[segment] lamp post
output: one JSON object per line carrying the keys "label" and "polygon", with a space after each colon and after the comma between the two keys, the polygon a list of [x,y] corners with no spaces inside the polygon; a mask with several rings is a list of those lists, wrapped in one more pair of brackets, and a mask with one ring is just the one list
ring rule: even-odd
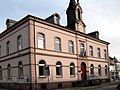
{"label": "lamp post", "polygon": [[45,67],[46,73],[47,78],[48,76],[48,90],[50,90],[50,82],[49,78],[50,74],[50,70],[48,65],[46,65]]}

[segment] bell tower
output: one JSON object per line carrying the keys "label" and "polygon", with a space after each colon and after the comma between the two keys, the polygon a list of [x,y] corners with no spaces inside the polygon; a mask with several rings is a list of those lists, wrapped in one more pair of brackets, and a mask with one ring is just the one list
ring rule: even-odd
{"label": "bell tower", "polygon": [[85,30],[86,25],[84,23],[82,18],[82,14],[83,12],[79,2],[79,0],[77,0],[77,4],[75,0],[70,0],[70,2],[66,12],[67,16],[67,27],[68,27],[76,31],[78,31],[83,33],[87,32]]}

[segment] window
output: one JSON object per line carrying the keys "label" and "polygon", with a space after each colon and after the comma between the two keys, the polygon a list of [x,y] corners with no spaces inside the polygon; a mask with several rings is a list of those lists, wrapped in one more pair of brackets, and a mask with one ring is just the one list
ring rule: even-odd
{"label": "window", "polygon": [[107,65],[105,65],[105,74],[106,76],[108,72],[107,69]]}
{"label": "window", "polygon": [[78,8],[78,19],[80,20],[81,19],[80,16],[80,10]]}
{"label": "window", "polygon": [[104,58],[107,59],[107,53],[105,49],[104,52]]}
{"label": "window", "polygon": [[39,76],[45,76],[45,68],[46,64],[44,60],[41,60],[39,63]]}
{"label": "window", "polygon": [[40,33],[38,35],[38,48],[44,49],[45,43],[45,41],[44,34]]}
{"label": "window", "polygon": [[100,48],[96,49],[99,51],[97,53],[99,59],[101,57],[100,52]]}
{"label": "window", "polygon": [[74,53],[74,48],[73,41],[69,41],[68,44],[68,48],[70,53]]}
{"label": "window", "polygon": [[71,76],[75,76],[75,67],[74,63],[71,63],[70,66],[70,74]]}
{"label": "window", "polygon": [[8,72],[8,78],[11,78],[11,68],[10,64],[8,64],[7,69],[8,69],[7,74]]}
{"label": "window", "polygon": [[94,65],[92,64],[91,63],[90,70],[91,75],[94,75]]}
{"label": "window", "polygon": [[19,61],[18,66],[18,74],[19,78],[23,78],[23,65],[21,61]]}
{"label": "window", "polygon": [[101,76],[101,65],[99,65],[98,68],[98,75]]}
{"label": "window", "polygon": [[10,51],[11,48],[10,45],[10,41],[8,41],[6,46],[7,50],[7,54],[10,54],[11,49]]}
{"label": "window", "polygon": [[0,65],[0,79],[2,79],[2,67]]}
{"label": "window", "polygon": [[56,65],[56,75],[58,76],[62,76],[62,66],[61,62],[57,62]]}
{"label": "window", "polygon": [[83,56],[84,56],[85,52],[84,54],[84,44],[81,43],[80,46],[80,55]]}
{"label": "window", "polygon": [[0,47],[0,58],[1,56],[1,45]]}
{"label": "window", "polygon": [[89,48],[90,57],[93,57],[93,47],[91,45]]}
{"label": "window", "polygon": [[56,37],[55,40],[55,50],[57,51],[61,51],[61,42],[60,38]]}
{"label": "window", "polygon": [[59,24],[59,17],[57,16],[54,17],[55,21],[54,19],[55,24]]}
{"label": "window", "polygon": [[20,36],[18,36],[17,39],[18,50],[21,50],[22,48],[22,37]]}

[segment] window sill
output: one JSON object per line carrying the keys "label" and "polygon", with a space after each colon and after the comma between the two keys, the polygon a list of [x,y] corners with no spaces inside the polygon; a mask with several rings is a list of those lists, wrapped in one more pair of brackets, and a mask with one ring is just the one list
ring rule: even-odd
{"label": "window sill", "polygon": [[8,79],[12,79],[12,77],[8,77]]}
{"label": "window sill", "polygon": [[108,76],[106,73],[105,76]]}
{"label": "window sill", "polygon": [[76,76],[74,75],[70,75],[71,78],[74,78]]}
{"label": "window sill", "polygon": [[102,77],[102,75],[97,75],[100,77]]}
{"label": "window sill", "polygon": [[23,79],[24,77],[23,76],[19,76],[19,79]]}
{"label": "window sill", "polygon": [[39,78],[46,78],[46,76],[44,74],[43,76],[39,76]]}
{"label": "window sill", "polygon": [[62,78],[62,76],[61,75],[57,75],[56,78]]}
{"label": "window sill", "polygon": [[92,77],[94,77],[94,75],[89,75]]}

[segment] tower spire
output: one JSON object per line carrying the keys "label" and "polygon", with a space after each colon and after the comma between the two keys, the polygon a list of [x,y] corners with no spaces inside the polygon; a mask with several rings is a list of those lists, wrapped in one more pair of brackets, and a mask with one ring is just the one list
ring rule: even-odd
{"label": "tower spire", "polygon": [[76,31],[79,31],[85,33],[85,29],[86,25],[84,23],[82,19],[82,12],[83,14],[82,9],[80,5],[79,0],[70,0],[70,2],[66,12],[67,16],[67,27],[68,27]]}
{"label": "tower spire", "polygon": [[77,4],[80,5],[79,0],[77,0]]}
{"label": "tower spire", "polygon": [[70,0],[69,7],[67,8],[71,9],[75,9],[76,5],[76,4],[75,0]]}

